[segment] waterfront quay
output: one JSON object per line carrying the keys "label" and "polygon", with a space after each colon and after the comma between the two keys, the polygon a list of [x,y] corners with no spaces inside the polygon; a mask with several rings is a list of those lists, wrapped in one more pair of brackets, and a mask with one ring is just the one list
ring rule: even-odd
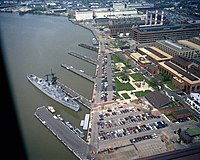
{"label": "waterfront quay", "polygon": [[69,127],[65,124],[65,122],[57,118],[55,118],[53,114],[44,106],[38,108],[37,109],[34,114],[41,122],[44,125],[63,143],[66,146],[80,159],[97,159],[93,153],[91,152],[95,149],[90,145],[88,144],[82,139],[71,131]]}
{"label": "waterfront quay", "polygon": [[85,71],[79,70],[77,69],[72,66],[70,66],[66,64],[61,64],[61,68],[62,67],[75,73],[83,77],[84,78],[85,78],[90,81],[93,82],[95,82],[95,78],[85,73],[83,72]]}
{"label": "waterfront quay", "polygon": [[79,53],[73,52],[75,51],[71,51],[67,53],[73,56],[83,60],[87,62],[92,64],[97,65],[98,61],[97,63],[97,60],[91,58],[86,56],[84,56]]}
{"label": "waterfront quay", "polygon": [[81,95],[75,91],[73,90],[69,87],[60,83],[61,82],[58,82],[60,86],[61,85],[63,87],[63,91],[68,95],[71,97],[73,98],[71,99],[77,100],[77,101],[85,106],[90,109],[91,105],[91,101]]}
{"label": "waterfront quay", "polygon": [[77,45],[87,49],[97,52],[98,52],[98,48],[96,47],[91,46],[83,43],[81,43]]}

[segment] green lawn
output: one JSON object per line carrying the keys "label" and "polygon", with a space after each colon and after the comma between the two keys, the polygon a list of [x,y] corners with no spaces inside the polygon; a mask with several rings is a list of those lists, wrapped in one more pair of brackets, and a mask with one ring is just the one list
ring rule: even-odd
{"label": "green lawn", "polygon": [[146,79],[143,75],[139,73],[137,73],[129,75],[136,81],[141,81],[145,79]]}
{"label": "green lawn", "polygon": [[135,90],[135,89],[129,82],[127,83],[121,83],[116,77],[115,81],[116,79],[116,90],[119,91],[125,90],[128,91]]}
{"label": "green lawn", "polygon": [[124,94],[120,94],[126,99],[130,99],[131,97],[126,93],[122,93]]}
{"label": "green lawn", "polygon": [[149,90],[145,90],[147,91],[141,91],[135,92],[135,96],[140,97],[144,97],[145,96],[150,92],[152,91]]}
{"label": "green lawn", "polygon": [[168,87],[173,90],[173,89],[177,89],[177,88],[173,83],[172,85],[172,81],[167,81],[165,82]]}
{"label": "green lawn", "polygon": [[114,54],[111,55],[111,60],[112,60],[116,63],[123,63],[125,65],[126,64],[123,59],[122,59],[116,55]]}
{"label": "green lawn", "polygon": [[110,42],[114,47],[119,47],[123,46],[127,44],[128,43],[119,39],[116,39]]}

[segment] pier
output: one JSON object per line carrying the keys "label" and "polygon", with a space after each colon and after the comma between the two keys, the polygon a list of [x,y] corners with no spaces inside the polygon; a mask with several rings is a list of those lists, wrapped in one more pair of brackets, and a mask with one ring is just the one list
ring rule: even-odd
{"label": "pier", "polygon": [[73,90],[69,87],[65,85],[64,85],[57,81],[58,84],[62,86],[64,92],[73,99],[77,101],[85,106],[89,109],[91,109],[91,100],[89,100],[81,95],[75,91]]}
{"label": "pier", "polygon": [[98,52],[99,49],[96,47],[91,46],[83,43],[81,43],[77,45],[87,49],[97,52]]}
{"label": "pier", "polygon": [[66,64],[61,64],[62,67],[75,73],[90,81],[94,83],[95,82],[95,78],[85,73],[84,72],[83,70],[79,70],[73,67]]}
{"label": "pier", "polygon": [[83,60],[92,64],[97,65],[97,60],[95,60],[89,57],[81,55],[80,53],[76,53],[76,52],[71,51],[67,53],[73,56]]}
{"label": "pier", "polygon": [[95,148],[88,144],[71,130],[70,129],[64,122],[58,119],[54,118],[54,115],[44,106],[37,108],[34,114],[37,119],[44,125],[68,148],[81,160],[88,159],[95,159],[97,158],[92,152],[94,149]]}

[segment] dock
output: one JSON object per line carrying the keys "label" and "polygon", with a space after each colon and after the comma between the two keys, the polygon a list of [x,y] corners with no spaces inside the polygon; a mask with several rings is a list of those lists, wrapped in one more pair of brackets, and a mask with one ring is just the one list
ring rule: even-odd
{"label": "dock", "polygon": [[83,43],[81,43],[77,45],[87,49],[97,52],[98,52],[99,49],[96,47],[91,46]]}
{"label": "dock", "polygon": [[69,54],[80,59],[95,65],[97,65],[97,60],[95,60],[89,57],[83,55],[79,53],[73,52],[75,51],[71,51],[67,53]]}
{"label": "dock", "polygon": [[70,88],[70,87],[67,86],[62,84],[58,81],[57,82],[58,84],[62,86],[63,90],[68,96],[77,101],[88,108],[91,109],[91,100],[89,100],[78,93]]}
{"label": "dock", "polygon": [[92,154],[92,151],[95,149],[89,144],[88,144],[71,130],[64,122],[58,119],[54,118],[54,115],[44,106],[37,108],[34,114],[37,119],[44,125],[69,149],[81,160],[88,159],[88,157],[90,157],[96,159],[94,154]]}
{"label": "dock", "polygon": [[77,69],[72,66],[70,66],[66,64],[61,64],[61,68],[62,67],[75,73],[90,81],[94,83],[95,81],[95,77],[93,77],[83,72],[85,71]]}

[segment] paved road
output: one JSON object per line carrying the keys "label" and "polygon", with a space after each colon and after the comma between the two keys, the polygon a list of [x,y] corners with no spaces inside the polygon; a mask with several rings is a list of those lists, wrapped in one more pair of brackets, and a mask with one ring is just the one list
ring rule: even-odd
{"label": "paved road", "polygon": [[[96,90],[95,103],[100,103],[106,101],[112,101],[113,95],[113,88],[112,77],[113,77],[111,61],[111,57],[109,53],[105,53],[105,49],[104,40],[101,39],[100,43],[100,47],[99,54],[100,54],[99,59],[99,63],[97,75],[96,80]],[[103,87],[102,83],[103,67],[105,71],[105,77],[107,77],[107,86],[105,87]],[[104,93],[108,94],[104,97],[106,98],[102,98],[102,94]],[[103,58],[107,57],[106,58],[106,59]]]}

